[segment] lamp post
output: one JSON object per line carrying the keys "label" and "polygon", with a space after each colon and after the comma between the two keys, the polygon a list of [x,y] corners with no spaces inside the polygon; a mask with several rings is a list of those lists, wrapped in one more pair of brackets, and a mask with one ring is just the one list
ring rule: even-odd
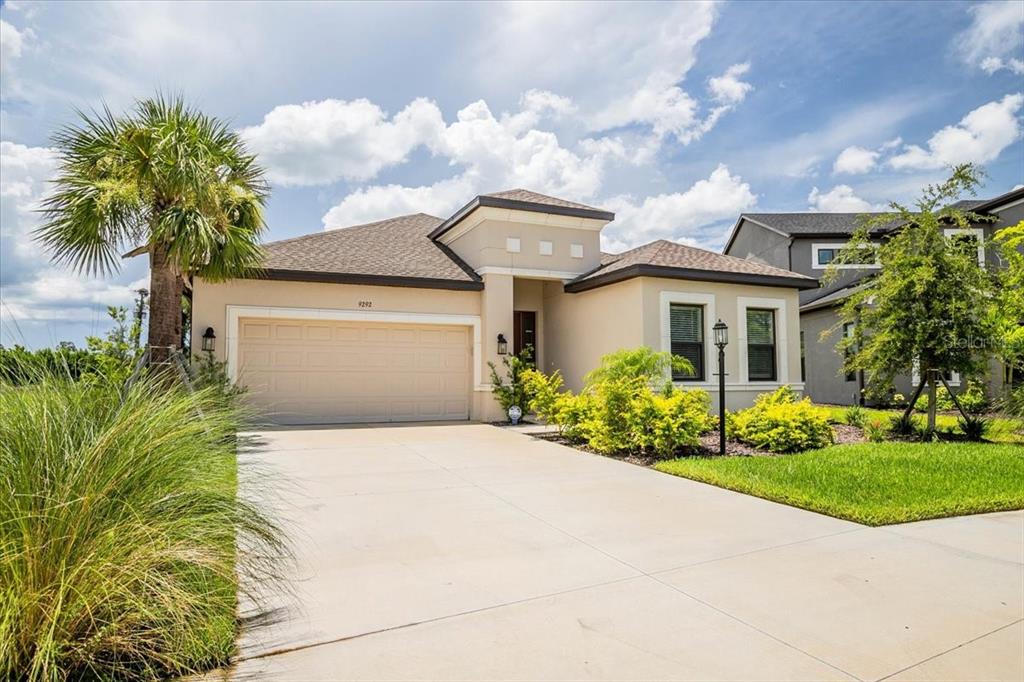
{"label": "lamp post", "polygon": [[714,341],[715,345],[718,349],[719,404],[719,455],[726,455],[725,419],[726,415],[725,396],[725,348],[728,343],[728,327],[720,318],[713,327]]}

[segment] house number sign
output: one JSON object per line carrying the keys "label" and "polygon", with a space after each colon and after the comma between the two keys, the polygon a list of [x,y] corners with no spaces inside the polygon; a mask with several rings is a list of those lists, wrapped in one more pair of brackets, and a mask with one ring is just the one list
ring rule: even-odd
{"label": "house number sign", "polygon": [[362,300],[358,301],[358,307],[361,308],[372,308],[373,306],[373,302],[368,300]]}

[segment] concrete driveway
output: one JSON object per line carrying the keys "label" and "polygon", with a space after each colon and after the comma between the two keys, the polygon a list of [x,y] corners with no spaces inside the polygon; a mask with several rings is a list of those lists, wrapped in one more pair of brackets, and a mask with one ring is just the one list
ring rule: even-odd
{"label": "concrete driveway", "polygon": [[243,457],[275,471],[261,475],[279,491],[299,552],[296,596],[280,622],[248,629],[242,639],[240,663],[223,677],[280,680],[391,679],[417,680],[654,679],[713,680],[879,680],[1024,679],[1024,511],[872,529],[581,452],[483,424],[394,427],[266,431],[258,434],[265,446]]}

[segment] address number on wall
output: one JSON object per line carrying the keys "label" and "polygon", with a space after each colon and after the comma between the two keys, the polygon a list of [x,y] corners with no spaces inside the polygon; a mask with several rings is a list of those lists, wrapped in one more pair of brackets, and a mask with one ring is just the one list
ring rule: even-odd
{"label": "address number on wall", "polygon": [[373,307],[373,303],[372,301],[364,300],[360,300],[362,301],[358,301],[358,307],[361,308],[371,308]]}

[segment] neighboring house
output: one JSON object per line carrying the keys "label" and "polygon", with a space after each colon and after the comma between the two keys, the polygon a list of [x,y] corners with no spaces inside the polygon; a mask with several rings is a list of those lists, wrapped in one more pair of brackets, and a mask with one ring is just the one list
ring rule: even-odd
{"label": "neighboring house", "polygon": [[[820,278],[830,262],[849,239],[865,214],[808,212],[804,213],[753,213],[740,216],[724,248],[726,254]],[[854,331],[849,325],[840,325],[838,310],[845,298],[859,286],[859,281],[878,269],[876,264],[866,263],[860,266],[844,265],[835,280],[818,289],[800,291],[801,375],[807,395],[819,403],[850,404],[857,403],[865,378],[858,373],[843,373],[843,357],[834,349],[840,335]],[[960,201],[957,207],[993,217],[995,221],[980,223],[967,229],[948,229],[947,235],[978,240],[978,260],[990,268],[1001,267],[998,250],[986,247],[995,231],[1024,219],[1024,188],[1019,188],[993,199]],[[988,385],[989,395],[997,395],[1006,383],[1005,369],[993,360]],[[910,396],[916,386],[917,376],[898,377],[894,387],[896,391]],[[873,230],[872,238],[880,241],[894,224]],[[961,385],[960,377],[954,374],[945,377],[955,391]],[[826,330],[833,330],[824,341],[820,337]]]}
{"label": "neighboring house", "polygon": [[727,400],[729,409],[749,405],[757,394],[788,383],[799,391],[798,292],[818,286],[813,276],[662,240],[616,255],[600,253],[600,231],[615,217],[611,212],[522,190],[478,196],[446,220],[420,213],[266,244],[265,269],[258,278],[193,283],[193,352],[200,353],[204,329],[216,334],[215,356],[226,363],[229,376],[248,386],[253,400],[281,423],[323,423],[449,419],[499,420],[503,417],[489,385],[488,361],[500,366],[502,345],[511,354],[530,344],[543,371],[560,370],[569,389],[577,390],[604,353],[644,345],[685,355],[697,366],[697,377],[677,377],[681,386],[715,388],[717,354],[710,329],[720,317],[731,328],[727,356]]}

